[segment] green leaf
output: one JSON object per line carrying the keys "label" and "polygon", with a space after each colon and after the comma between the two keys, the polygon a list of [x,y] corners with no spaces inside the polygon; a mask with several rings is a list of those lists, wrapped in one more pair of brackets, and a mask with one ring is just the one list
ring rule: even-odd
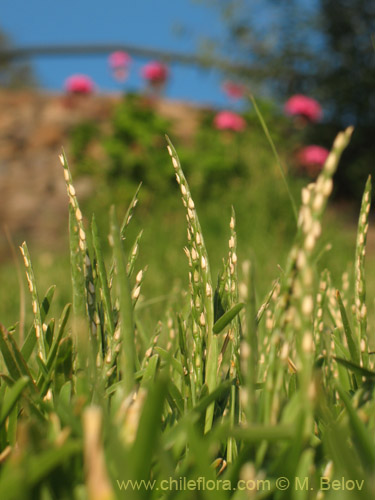
{"label": "green leaf", "polygon": [[155,383],[152,388],[148,393],[139,422],[136,438],[131,450],[133,474],[135,479],[143,479],[149,477],[149,474],[154,452],[157,451],[158,437],[161,431],[161,421],[167,389],[167,381],[163,379],[159,379]]}
{"label": "green leaf", "polygon": [[51,285],[48,289],[42,301],[40,309],[41,317],[43,323],[50,309],[54,294],[55,293],[56,285]]}
{"label": "green leaf", "polygon": [[220,317],[216,322],[213,327],[213,333],[218,334],[224,330],[224,329],[235,317],[243,308],[245,304],[243,303],[238,303]]}
{"label": "green leaf", "polygon": [[184,399],[180,391],[176,385],[171,381],[169,381],[167,398],[170,405],[172,409],[176,408],[178,412],[181,416],[184,414]]}
{"label": "green leaf", "polygon": [[38,355],[36,358],[36,361],[39,367],[41,375],[43,376],[45,380],[49,380],[49,376],[46,365],[45,364]]}
{"label": "green leaf", "polygon": [[241,440],[248,443],[256,443],[265,440],[271,442],[275,442],[281,440],[291,440],[294,438],[296,430],[294,426],[290,425],[278,424],[280,425],[253,425],[233,428],[228,430],[231,435],[237,439]]}
{"label": "green leaf", "polygon": [[49,322],[47,326],[47,329],[45,334],[46,342],[48,349],[48,353],[50,349],[53,341],[53,337],[55,328],[55,320],[53,317]]}
{"label": "green leaf", "polygon": [[54,368],[56,364],[57,360],[57,354],[62,342],[62,339],[69,316],[71,308],[71,304],[67,304],[64,309],[61,316],[59,323],[59,327],[58,332],[56,336],[49,352],[46,364],[46,369],[48,373],[48,378],[41,376],[38,381],[38,385],[41,389],[42,398],[47,391],[52,378]]}
{"label": "green leaf", "polygon": [[180,361],[173,357],[171,353],[162,348],[158,346],[153,350],[159,354],[161,358],[162,358],[169,364],[177,371],[182,375],[183,375],[183,368],[180,362]]}
{"label": "green leaf", "polygon": [[[36,344],[36,340],[35,329],[36,328],[32,327],[29,332],[27,336],[21,349],[21,352],[26,362],[27,363],[34,349]],[[47,291],[43,300],[41,304],[40,311],[41,319],[43,324],[50,308],[56,287],[55,285],[52,285]]]}
{"label": "green leaf", "polygon": [[29,332],[25,340],[21,349],[21,352],[26,362],[28,362],[35,347],[36,343],[36,338],[35,331],[34,327],[32,327]]}
{"label": "green leaf", "polygon": [[77,440],[74,441],[69,441],[57,448],[51,449],[44,451],[38,455],[31,458],[28,469],[28,481],[31,485],[35,484],[48,475],[56,467],[65,463],[73,456],[82,452],[82,443]]}
{"label": "green leaf", "polygon": [[224,399],[229,395],[231,387],[233,382],[228,380],[223,382],[215,389],[212,392],[200,399],[196,406],[190,411],[194,412],[201,413],[212,403],[220,399]]}
{"label": "green leaf", "polygon": [[17,345],[12,334],[8,334],[7,338],[8,344],[13,355],[14,359],[21,374],[29,379],[31,388],[32,387],[36,392],[37,390],[28,366],[22,355],[22,354],[19,350]]}
{"label": "green leaf", "polygon": [[4,326],[0,323],[0,350],[3,356],[4,361],[7,368],[10,376],[15,380],[19,379],[21,376],[21,372],[17,365],[16,361],[13,354],[9,348],[7,340],[8,333]]}
{"label": "green leaf", "polygon": [[354,409],[348,396],[342,388],[342,387],[337,384],[336,386],[340,396],[346,408],[353,433],[353,441],[357,449],[363,465],[367,470],[373,471],[375,466],[375,448],[372,433],[367,429],[362,421],[359,417],[355,409]]}
{"label": "green leaf", "polygon": [[361,377],[365,377],[369,380],[375,381],[375,372],[371,371],[345,359],[337,357],[333,357],[338,363],[344,366],[353,372]]}
{"label": "green leaf", "polygon": [[21,377],[23,378],[18,379],[12,387],[7,389],[4,399],[1,405],[0,416],[0,427],[1,427],[21,396],[23,391],[28,384],[30,380],[26,377]]}
{"label": "green leaf", "polygon": [[144,368],[143,376],[141,382],[141,386],[144,387],[150,387],[154,381],[155,379],[158,363],[159,359],[159,355],[153,355],[149,360],[147,365],[145,369]]}

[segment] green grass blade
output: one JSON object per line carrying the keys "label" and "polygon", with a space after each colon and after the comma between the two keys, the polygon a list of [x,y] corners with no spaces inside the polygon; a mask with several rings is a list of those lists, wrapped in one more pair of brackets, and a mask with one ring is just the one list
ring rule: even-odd
{"label": "green grass blade", "polygon": [[66,327],[70,313],[71,308],[71,304],[67,304],[64,309],[61,316],[59,323],[58,332],[54,340],[50,350],[48,356],[46,364],[46,370],[48,374],[47,378],[44,378],[40,377],[38,381],[38,385],[41,389],[41,395],[44,396],[47,390],[50,383],[54,367],[57,360],[57,356],[60,343],[64,335]]}
{"label": "green grass blade", "polygon": [[295,436],[295,427],[287,424],[281,424],[277,425],[253,425],[234,428],[228,431],[235,438],[247,443],[255,443],[265,441],[272,443],[282,440],[292,440]]}
{"label": "green grass blade", "polygon": [[51,306],[54,295],[56,289],[56,285],[51,285],[48,289],[41,303],[40,311],[41,317],[42,322],[44,322],[47,316]]}
{"label": "green grass blade", "polygon": [[239,303],[235,305],[231,308],[231,309],[222,315],[215,323],[213,327],[213,331],[216,335],[217,334],[221,333],[224,329],[239,313],[243,308],[245,304],[243,303]]}
{"label": "green grass blade", "polygon": [[201,413],[207,409],[208,407],[212,406],[214,402],[220,399],[225,399],[229,395],[233,382],[228,380],[223,382],[215,389],[207,395],[200,399],[196,406],[190,411],[192,412]]}
{"label": "green grass blade", "polygon": [[253,105],[266,137],[270,145],[280,172],[285,186],[289,197],[294,215],[296,222],[298,218],[297,206],[293,196],[290,190],[280,158],[278,154],[267,125],[253,95],[250,93],[248,94]]}
{"label": "green grass blade", "polygon": [[65,463],[74,456],[79,454],[82,449],[82,443],[77,440],[65,442],[61,447],[47,450],[36,456],[31,458],[28,467],[28,482],[33,485],[40,481],[44,477],[48,476],[49,473],[58,466]]}
{"label": "green grass blade", "polygon": [[13,409],[20,397],[21,397],[22,393],[31,380],[27,377],[23,377],[18,379],[12,387],[7,389],[4,399],[1,403],[0,418],[0,428],[4,423],[7,418]]}
{"label": "green grass blade", "polygon": [[272,287],[272,288],[267,297],[265,301],[261,306],[258,311],[256,315],[256,323],[259,324],[263,316],[265,311],[267,310],[269,306],[275,291],[278,287],[280,282],[279,283],[279,279],[277,280],[276,280]]}
{"label": "green grass blade", "polygon": [[357,449],[363,465],[367,470],[373,471],[375,466],[375,445],[372,433],[369,432],[353,407],[349,398],[343,389],[337,384],[337,389],[342,400],[346,408],[353,434],[353,441]]}
{"label": "green grass blade", "polygon": [[[154,453],[157,448],[158,439],[161,429],[161,419],[165,400],[167,392],[167,381],[163,379],[159,379],[155,383],[152,388],[148,393],[140,419],[135,441],[131,450],[132,464],[133,475],[135,479],[145,479],[149,477],[150,469]],[[146,455],[143,451],[148,450]]]}
{"label": "green grass blade", "polygon": [[[21,348],[21,352],[26,362],[28,362],[36,344],[35,328],[31,328]],[[47,291],[42,301],[40,309],[41,319],[42,323],[44,322],[47,316],[50,309],[56,286],[52,285]]]}
{"label": "green grass blade", "polygon": [[14,380],[18,380],[22,375],[22,374],[18,366],[13,354],[10,349],[7,342],[8,333],[4,326],[0,323],[0,350],[3,356],[4,361],[10,375]]}
{"label": "green grass blade", "polygon": [[11,352],[12,350],[13,357],[21,374],[26,377],[30,380],[30,384],[33,389],[36,390],[36,387],[34,383],[33,378],[29,370],[29,368],[18,347],[14,339],[12,334],[8,334],[7,339]]}
{"label": "green grass blade", "polygon": [[179,374],[183,375],[183,368],[181,362],[177,359],[168,351],[158,346],[153,350],[163,359],[170,365],[172,366],[174,370],[176,370]]}
{"label": "green grass blade", "polygon": [[169,381],[168,388],[167,398],[170,405],[172,409],[172,411],[175,407],[181,417],[184,413],[184,399],[180,391],[176,385],[171,381]]}
{"label": "green grass blade", "polygon": [[355,373],[360,377],[364,377],[367,379],[375,382],[375,372],[362,367],[352,362],[342,358],[336,357],[332,358],[337,361],[337,362],[351,371]]}
{"label": "green grass blade", "polygon": [[97,226],[94,215],[93,217],[92,222],[92,241],[95,254],[96,258],[97,267],[100,284],[103,295],[103,304],[107,327],[110,335],[112,338],[115,330],[114,322],[113,311],[110,292],[108,285],[108,279],[105,265],[100,241]]}
{"label": "green grass blade", "polygon": [[134,340],[134,328],[133,309],[130,283],[126,272],[125,257],[122,242],[119,231],[117,219],[114,207],[112,207],[110,213],[111,233],[111,237],[117,269],[117,274],[119,287],[120,317],[120,333],[122,340],[122,349],[121,353],[123,361],[122,366],[124,386],[126,394],[129,394],[133,388],[134,383],[135,363],[136,354]]}
{"label": "green grass blade", "polygon": [[142,379],[141,382],[141,387],[152,387],[152,385],[155,379],[159,362],[159,356],[157,355],[153,355],[149,360],[147,365],[143,373]]}

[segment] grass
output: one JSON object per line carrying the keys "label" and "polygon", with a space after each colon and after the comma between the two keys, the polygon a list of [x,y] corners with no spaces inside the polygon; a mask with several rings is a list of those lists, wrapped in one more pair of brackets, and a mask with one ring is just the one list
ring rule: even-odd
{"label": "grass", "polygon": [[[153,299],[146,299],[147,269],[143,259],[162,246],[166,253],[180,238],[168,237],[160,225],[148,236],[137,228],[138,190],[120,221],[113,207],[108,219],[109,248],[106,252],[104,233],[94,218],[85,224],[66,157],[60,156],[69,199],[69,246],[72,293],[68,303],[62,307],[54,286],[42,295],[38,274],[26,244],[21,247],[32,305],[23,335],[18,324],[9,328],[1,325],[0,442],[0,499],[33,498],[51,499],[178,498],[367,499],[375,494],[374,401],[373,317],[367,316],[365,252],[371,181],[366,184],[359,220],[352,279],[346,274],[339,288],[329,270],[322,269],[324,242],[321,236],[325,209],[340,156],[350,140],[351,128],[336,137],[329,157],[316,182],[303,188],[295,236],[279,270],[272,262],[268,287],[257,293],[254,260],[241,262],[240,217],[228,206],[224,258],[212,265],[211,253],[198,212],[177,154],[170,140],[167,145],[182,200],[186,263],[186,287],[169,281],[168,298],[157,301],[160,321],[154,323]],[[170,273],[159,272],[170,280]]]}

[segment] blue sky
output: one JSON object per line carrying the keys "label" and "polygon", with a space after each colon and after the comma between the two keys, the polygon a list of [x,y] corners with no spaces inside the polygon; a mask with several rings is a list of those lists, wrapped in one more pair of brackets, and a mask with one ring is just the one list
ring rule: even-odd
{"label": "blue sky", "polygon": [[[175,51],[192,53],[197,52],[201,38],[209,36],[221,40],[225,35],[225,28],[217,11],[193,0],[108,0],[104,1],[92,0],[68,0],[51,2],[51,0],[1,0],[1,14],[0,27],[12,39],[14,46],[47,45],[69,43],[119,43],[146,46]],[[32,59],[34,69],[42,87],[50,91],[60,91],[67,76],[76,73],[83,73],[92,76],[101,92],[120,90],[124,88],[114,81],[108,69],[106,55],[93,56],[39,57]],[[174,63],[170,70],[172,75],[167,91],[168,97],[225,106],[228,101],[220,89],[222,78],[218,72]],[[125,89],[141,89],[143,84],[139,75],[141,66],[148,61],[137,58],[133,62],[130,76],[125,85]],[[182,33],[178,36],[175,31],[178,26],[183,27]]]}

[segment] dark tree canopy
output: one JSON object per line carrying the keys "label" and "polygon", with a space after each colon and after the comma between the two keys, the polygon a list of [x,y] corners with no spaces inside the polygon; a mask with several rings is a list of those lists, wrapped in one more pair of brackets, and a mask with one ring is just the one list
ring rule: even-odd
{"label": "dark tree canopy", "polygon": [[372,38],[375,34],[375,0],[211,0],[210,4],[220,8],[227,22],[229,38],[218,48],[259,68],[259,77],[248,82],[252,87],[282,101],[295,93],[305,93],[319,100],[324,107],[325,119],[323,124],[312,129],[307,139],[329,146],[335,133],[344,126],[353,124],[356,128],[351,145],[344,158],[336,180],[341,195],[357,196],[362,191],[367,174],[375,172],[374,160],[375,156],[374,136],[375,122],[375,49]]}

